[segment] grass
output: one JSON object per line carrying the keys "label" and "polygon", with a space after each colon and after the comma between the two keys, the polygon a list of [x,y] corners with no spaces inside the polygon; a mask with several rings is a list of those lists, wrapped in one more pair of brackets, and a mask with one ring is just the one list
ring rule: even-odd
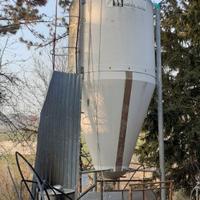
{"label": "grass", "polygon": [[[11,178],[8,171],[8,165],[19,192],[21,178],[18,170],[17,167],[14,152],[10,153],[6,151],[6,153],[3,153],[4,151],[1,152],[0,157],[0,200],[14,200],[18,199],[15,191],[14,186],[11,180]],[[25,163],[20,160],[22,170],[26,178],[31,180],[32,178],[32,174],[30,170]],[[1,133],[0,136],[0,143],[2,143],[0,147],[2,150],[5,146],[4,147],[6,141],[10,142],[10,140],[9,135],[5,133]],[[27,155],[25,155],[25,156],[30,163],[33,164],[34,162],[35,156],[33,151],[33,154]],[[23,194],[24,198],[25,199],[29,199],[26,193]],[[14,148],[15,144],[13,141],[13,146]]]}
{"label": "grass", "polygon": [[0,133],[0,142],[7,141],[9,140],[9,138],[8,134],[4,133]]}
{"label": "grass", "polygon": [[[21,178],[18,170],[16,165],[15,156],[13,155],[7,155],[3,157],[1,157],[0,162],[0,200],[16,200],[17,198],[17,194],[16,194],[14,186],[11,180],[11,178],[8,172],[8,166],[9,166],[11,173],[14,179],[14,181],[17,187],[18,191],[20,190],[20,184]],[[31,173],[29,169],[25,164],[21,162],[21,167],[26,179],[32,179],[32,177]],[[34,157],[35,156],[31,155],[26,158],[33,163]],[[24,199],[28,199],[27,193],[25,191],[23,195],[24,197]]]}

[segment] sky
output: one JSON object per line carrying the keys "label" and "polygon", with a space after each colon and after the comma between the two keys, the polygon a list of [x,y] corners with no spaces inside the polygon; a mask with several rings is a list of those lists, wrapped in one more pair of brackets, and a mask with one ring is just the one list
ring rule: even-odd
{"label": "sky", "polygon": [[[18,96],[22,98],[19,101],[18,108],[26,111],[30,113],[35,110],[37,111],[41,109],[40,107],[42,102],[44,98],[41,93],[45,90],[43,82],[40,79],[36,71],[36,70],[40,70],[41,72],[45,74],[47,80],[49,80],[52,70],[51,54],[50,53],[52,50],[52,45],[42,48],[36,49],[34,48],[28,49],[26,45],[18,40],[21,36],[25,39],[30,40],[41,42],[41,40],[34,36],[27,28],[24,27],[18,31],[17,34],[3,37],[0,37],[0,57],[1,55],[1,51],[4,47],[7,42],[7,47],[4,54],[3,59],[3,63],[10,63],[4,67],[3,71],[8,73],[12,73],[16,75],[23,81],[27,81],[31,88],[31,91],[29,88],[25,88],[21,91],[15,91],[17,97]],[[44,13],[48,16],[48,20],[53,20],[55,15],[55,0],[49,0],[46,6],[40,8],[40,12]],[[36,26],[32,27],[35,30],[47,36],[49,35],[49,30],[46,25],[41,23]],[[58,11],[58,17],[64,16],[60,8]],[[67,40],[65,37],[62,42],[62,46],[63,45],[67,46]],[[8,107],[4,106],[5,112],[13,112]],[[40,102],[37,102],[38,100],[35,94],[38,94],[41,98]],[[58,28],[58,34],[63,32],[63,28]],[[29,96],[29,99],[26,100],[22,95]],[[39,62],[41,66],[36,66]],[[66,57],[61,58],[66,60]],[[61,44],[56,44],[58,46]],[[11,99],[14,101],[16,99]],[[29,101],[31,97],[31,101]],[[22,92],[23,94],[19,93]]]}
{"label": "sky", "polygon": [[[44,48],[35,49],[35,48],[28,49],[26,45],[18,40],[21,37],[28,40],[33,41],[43,42],[42,41],[36,37],[25,27],[24,27],[18,31],[16,35],[12,35],[8,38],[7,36],[2,38],[1,36],[0,41],[0,48],[2,49],[4,46],[7,40],[8,40],[8,47],[5,52],[4,58],[4,62],[10,61],[14,61],[4,70],[7,70],[11,72],[20,73],[22,67],[23,68],[27,71],[31,72],[33,69],[34,64],[33,61],[35,57],[36,57],[42,60],[45,60],[45,64],[52,65],[50,58],[49,58],[52,47],[48,46]],[[55,0],[48,0],[48,2],[46,6],[42,7],[39,9],[41,13],[45,13],[48,17],[47,20],[52,20],[54,19],[55,11]],[[49,30],[46,26],[46,24],[41,23],[36,26],[32,27],[33,29],[38,31],[38,32],[48,36],[49,32]],[[58,17],[60,17],[64,15],[61,13],[61,9],[58,9]],[[61,31],[64,31],[59,28],[58,32]],[[24,62],[19,62],[22,61]]]}

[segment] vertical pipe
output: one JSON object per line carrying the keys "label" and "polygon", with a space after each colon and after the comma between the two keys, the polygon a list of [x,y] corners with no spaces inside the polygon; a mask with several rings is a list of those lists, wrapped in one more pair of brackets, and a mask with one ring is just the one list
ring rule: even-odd
{"label": "vertical pipe", "polygon": [[120,184],[120,178],[119,180],[118,178],[119,182],[117,182],[117,190],[120,190],[121,189]]}
{"label": "vertical pipe", "polygon": [[79,6],[78,10],[79,8],[78,15],[77,30],[77,37],[76,35],[77,39],[76,37],[75,51],[76,67],[76,73],[80,74],[80,54],[79,56],[80,52],[80,27],[82,26],[81,22],[82,24],[82,2],[83,1],[79,0]]}
{"label": "vertical pipe", "polygon": [[164,159],[164,143],[163,124],[163,105],[162,100],[163,102],[162,89],[162,75],[161,56],[161,27],[160,8],[160,4],[156,4],[156,54],[157,72],[157,86],[158,104],[158,128],[159,138],[158,136],[159,142],[159,153],[160,169],[162,186],[161,189],[161,200],[166,200],[166,195],[165,186],[164,181],[165,183],[165,173],[164,164],[165,166]]}
{"label": "vertical pipe", "polygon": [[55,13],[55,24],[53,38],[53,46],[52,57],[53,71],[55,70],[56,64],[56,44],[57,30],[57,22],[58,18],[57,20],[58,6],[58,0],[56,0]]}
{"label": "vertical pipe", "polygon": [[160,193],[160,197],[162,200],[162,182],[159,183]]}
{"label": "vertical pipe", "polygon": [[82,193],[82,173],[83,169],[82,156],[82,144],[80,139],[80,147],[79,151],[80,149],[79,162],[79,166],[80,170],[79,175],[79,193]]}
{"label": "vertical pipe", "polygon": [[95,172],[94,175],[94,184],[96,185],[94,189],[95,192],[97,192],[97,172]]}
{"label": "vertical pipe", "polygon": [[145,200],[145,193],[144,184],[142,184],[142,190],[143,200]]}
{"label": "vertical pipe", "polygon": [[80,173],[79,182],[79,192],[81,195],[82,191],[82,173]]}
{"label": "vertical pipe", "polygon": [[129,186],[129,193],[128,197],[129,195],[128,199],[130,200],[134,199],[132,197],[132,188],[133,187]]}
{"label": "vertical pipe", "polygon": [[103,195],[104,191],[103,187],[104,187],[103,181],[102,179],[100,183],[101,185],[101,200],[103,200],[103,197],[104,193]]}
{"label": "vertical pipe", "polygon": [[172,189],[173,185],[172,181],[170,181],[170,191],[169,198],[170,196],[169,200],[172,200],[173,196],[172,190],[174,189]]}

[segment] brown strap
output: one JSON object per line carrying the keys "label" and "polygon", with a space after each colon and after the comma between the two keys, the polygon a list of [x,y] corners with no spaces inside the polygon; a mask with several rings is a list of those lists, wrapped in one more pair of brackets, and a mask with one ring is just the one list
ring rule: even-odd
{"label": "brown strap", "polygon": [[116,171],[121,171],[122,167],[123,159],[124,155],[124,151],[126,135],[128,119],[129,110],[131,94],[132,86],[132,72],[126,72],[126,78],[125,83],[124,96],[122,110],[121,121],[119,137],[118,146],[116,162]]}

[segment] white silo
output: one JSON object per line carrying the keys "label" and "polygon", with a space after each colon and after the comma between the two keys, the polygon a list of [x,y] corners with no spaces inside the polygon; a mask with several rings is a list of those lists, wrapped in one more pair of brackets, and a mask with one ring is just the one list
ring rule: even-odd
{"label": "white silo", "polygon": [[155,84],[154,32],[153,25],[153,4],[148,0],[82,0],[81,13],[80,46],[79,64],[84,68],[83,93],[82,102],[82,129],[91,154],[94,166],[96,170],[103,170],[110,169],[116,172],[120,172],[128,168],[137,140],[140,131],[154,90]]}

